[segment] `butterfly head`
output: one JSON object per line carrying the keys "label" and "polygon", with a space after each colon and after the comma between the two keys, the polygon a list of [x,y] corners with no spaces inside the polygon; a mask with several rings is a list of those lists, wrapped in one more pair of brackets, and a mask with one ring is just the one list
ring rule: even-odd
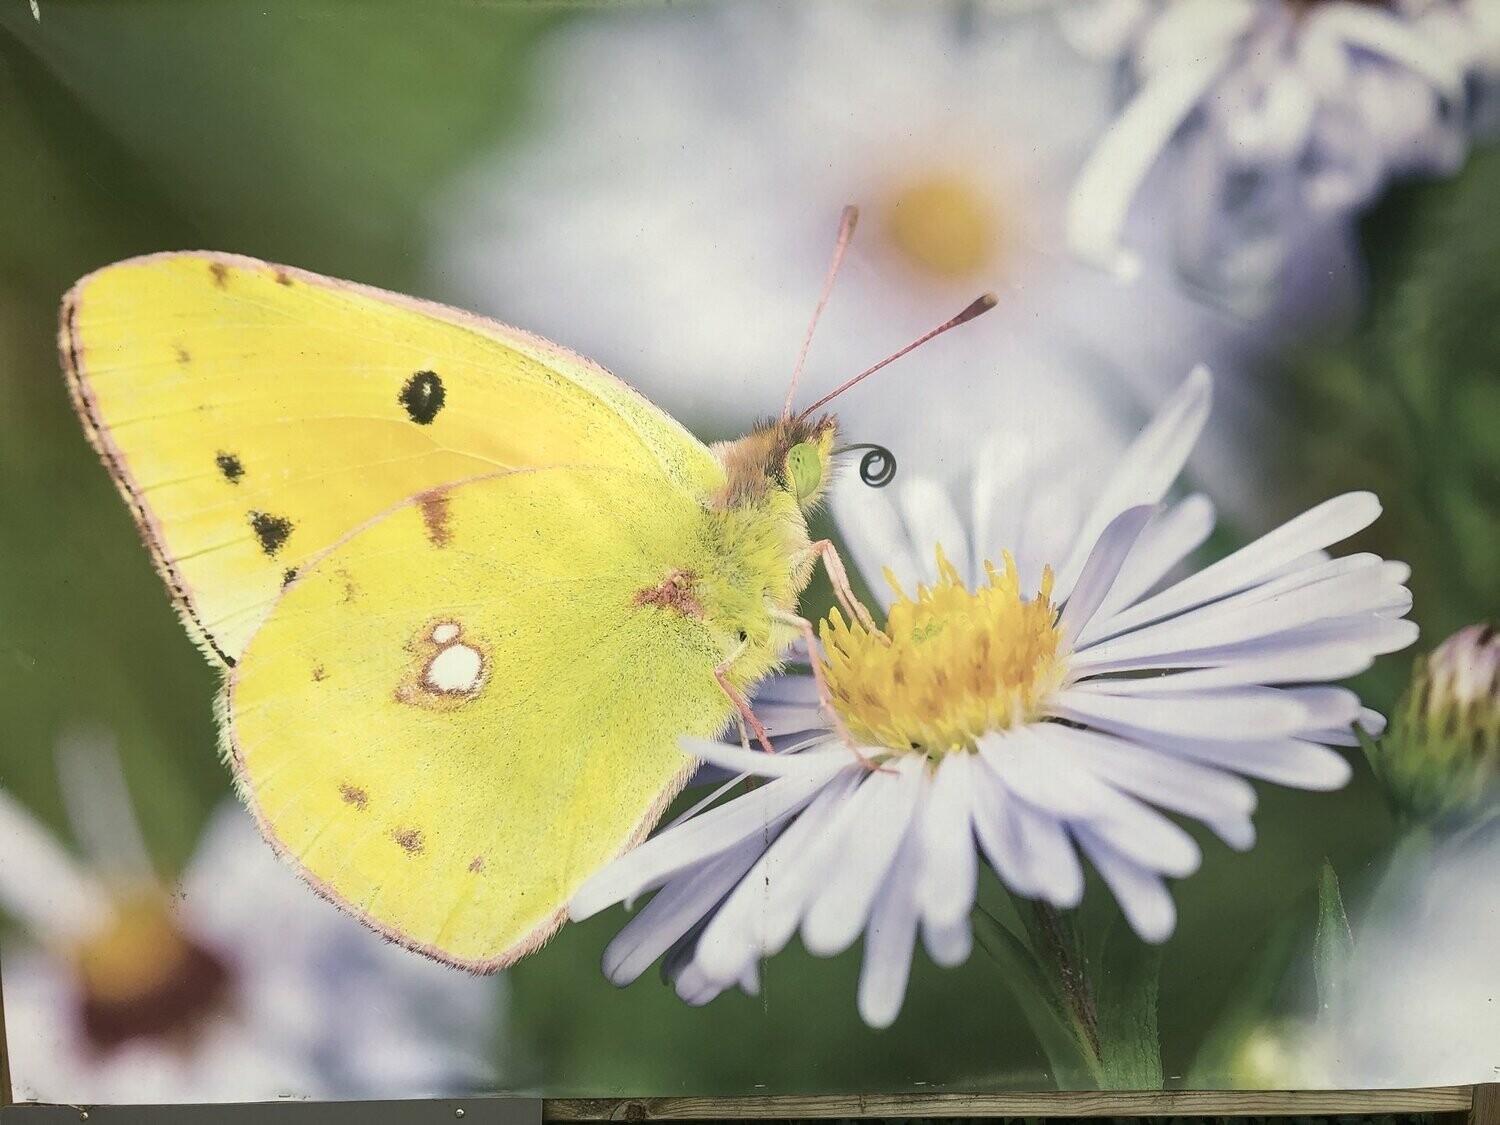
{"label": "butterfly head", "polygon": [[716,447],[728,476],[723,499],[730,505],[759,502],[773,496],[791,501],[802,511],[811,511],[822,499],[827,487],[837,434],[837,420],[826,414],[814,419],[804,417],[778,418],[759,423],[743,438]]}

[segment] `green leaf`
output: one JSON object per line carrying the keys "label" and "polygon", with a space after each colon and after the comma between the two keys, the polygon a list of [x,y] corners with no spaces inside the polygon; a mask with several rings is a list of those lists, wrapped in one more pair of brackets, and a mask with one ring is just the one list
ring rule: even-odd
{"label": "green leaf", "polygon": [[1320,875],[1318,894],[1318,920],[1314,943],[1314,969],[1320,1013],[1328,1013],[1338,998],[1347,978],[1349,963],[1354,951],[1354,940],[1340,892],[1337,876],[1331,863],[1325,859]]}
{"label": "green leaf", "polygon": [[1119,915],[1115,917],[1105,934],[1096,988],[1100,1055],[1107,1089],[1162,1089],[1163,1079],[1158,1023],[1158,999],[1162,947],[1142,942]]}
{"label": "green leaf", "polygon": [[1016,999],[1052,1070],[1055,1083],[1060,1090],[1098,1089],[1102,1083],[1097,1059],[1083,1045],[1084,1039],[1031,948],[983,908],[977,908],[973,920],[976,939],[980,947],[997,965],[1003,982]]}

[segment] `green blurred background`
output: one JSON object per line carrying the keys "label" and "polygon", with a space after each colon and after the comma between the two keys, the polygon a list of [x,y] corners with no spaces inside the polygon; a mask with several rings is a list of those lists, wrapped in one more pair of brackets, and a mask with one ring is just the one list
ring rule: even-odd
{"label": "green blurred background", "polygon": [[[216,757],[211,707],[216,677],[181,629],[123,507],[71,414],[53,347],[57,299],[84,272],[127,255],[172,248],[222,248],[410,292],[421,285],[423,203],[476,151],[495,147],[526,124],[534,47],[553,25],[591,14],[536,5],[73,3],[42,0],[39,24],[20,0],[0,4],[0,573],[1,783],[60,829],[63,819],[50,747],[65,724],[91,720],[117,732],[136,806],[164,873],[184,863],[207,811],[230,790]],[[1285,424],[1267,454],[1283,466],[1286,496],[1310,502],[1351,486],[1377,489],[1388,514],[1360,546],[1410,561],[1424,646],[1496,609],[1500,494],[1500,212],[1500,156],[1480,153],[1456,182],[1399,190],[1366,219],[1360,235],[1371,263],[1368,317],[1354,335],[1273,363],[1257,374],[1281,399]],[[760,999],[730,993],[702,1011],[685,1008],[653,975],[619,992],[598,973],[598,955],[621,919],[618,911],[566,931],[513,971],[502,1086],[573,1095],[1046,1087],[1042,1058],[993,965],[978,953],[960,970],[937,970],[920,955],[901,1020],[885,1033],[864,1028],[854,1010],[858,950],[830,963],[792,949],[769,963]],[[1261,787],[1258,847],[1242,856],[1203,836],[1204,869],[1176,889],[1182,922],[1165,951],[1160,1023],[1168,1084],[1188,1073],[1243,973],[1290,917],[1310,931],[1318,866],[1330,857],[1351,896],[1392,839],[1392,823],[1362,761],[1352,785],[1333,795]],[[1386,659],[1361,685],[1371,705],[1386,710],[1405,679],[1410,654]],[[1290,1005],[1310,976],[1294,969],[1281,1001]],[[1240,541],[1231,528],[1214,543],[1220,553]],[[1091,909],[1110,911],[1107,895],[1089,894]]]}

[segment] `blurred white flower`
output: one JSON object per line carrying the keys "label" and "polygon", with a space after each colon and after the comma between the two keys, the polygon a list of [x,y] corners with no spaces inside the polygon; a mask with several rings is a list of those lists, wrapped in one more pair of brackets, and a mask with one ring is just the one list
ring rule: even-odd
{"label": "blurred white flower", "polygon": [[1060,18],[1066,34],[1086,56],[1119,59],[1129,74],[1133,93],[1080,175],[1069,202],[1068,236],[1077,254],[1128,276],[1140,262],[1123,244],[1125,221],[1149,172],[1175,140],[1179,148],[1169,187],[1176,216],[1177,255],[1186,274],[1230,301],[1256,301],[1276,277],[1307,216],[1339,217],[1367,204],[1393,176],[1451,174],[1467,155],[1479,80],[1500,70],[1500,6],[1489,0],[1142,0],[1062,0]]}
{"label": "blurred white flower", "polygon": [[1110,119],[1112,74],[1068,48],[1049,14],[1007,18],[974,6],[935,2],[889,5],[809,0],[798,4],[735,3],[593,13],[566,26],[538,61],[540,114],[532,135],[471,170],[434,206],[433,286],[450,299],[551,336],[603,362],[655,400],[699,429],[741,432],[752,415],[778,410],[831,247],[834,219],[848,202],[862,206],[861,225],[815,344],[804,390],[811,397],[993,289],[1001,296],[996,311],[839,402],[846,432],[895,448],[903,466],[940,475],[980,410],[996,433],[1062,430],[1105,457],[1122,449],[1134,406],[1160,397],[1160,370],[1180,371],[1202,356],[1224,360],[1216,341],[1233,327],[1183,294],[1164,271],[1128,288],[1071,259],[1063,235],[1064,200],[1084,158]]}
{"label": "blurred white flower", "polygon": [[1500,834],[1491,829],[1461,845],[1449,843],[1421,862],[1407,862],[1391,887],[1383,888],[1375,913],[1355,925],[1355,946],[1338,1003],[1295,1046],[1304,1068],[1318,1084],[1343,1089],[1451,1085],[1500,1081],[1500,976],[1496,969],[1496,952],[1500,947],[1500,895],[1494,875],[1500,860]]}
{"label": "blurred white flower", "polygon": [[1166,878],[1191,875],[1202,858],[1193,838],[1158,809],[1200,821],[1234,849],[1252,847],[1255,795],[1247,776],[1310,790],[1340,787],[1351,770],[1331,745],[1354,745],[1353,724],[1377,733],[1385,724],[1349,690],[1327,685],[1414,641],[1406,567],[1368,554],[1331,559],[1324,549],[1364,529],[1381,510],[1373,494],[1351,492],[1316,507],[1209,567],[1174,582],[1171,575],[1211,532],[1215,510],[1201,494],[1162,506],[1209,414],[1210,377],[1197,370],[1136,440],[1106,484],[1082,491],[1061,464],[1012,446],[989,446],[975,468],[969,502],[960,510],[935,481],[907,477],[894,498],[853,485],[834,500],[842,528],[867,575],[885,569],[893,587],[883,631],[831,616],[822,629],[821,667],[838,717],[861,752],[857,757],[831,727],[810,678],[787,677],[759,694],[756,713],[790,751],[775,755],[694,740],[685,747],[713,765],[773,780],[764,786],[680,821],[590,879],[569,906],[575,919],[661,888],[605,951],[604,972],[618,985],[634,979],[662,953],[680,996],[696,1005],[735,985],[758,989],[758,958],[778,952],[798,929],[811,953],[837,955],[865,933],[859,1012],[871,1026],[888,1026],[900,1011],[918,930],[937,963],[952,966],[969,956],[979,853],[1014,893],[1070,909],[1085,891],[1080,853],[1094,865],[1142,940],[1164,942],[1176,925]]}
{"label": "blurred white flower", "polygon": [[15,1098],[70,1103],[171,1103],[266,1099],[412,1097],[463,1094],[490,1082],[504,982],[467,976],[391,946],[307,890],[264,844],[243,806],[228,800],[214,815],[175,890],[161,884],[146,853],[112,749],[95,737],[64,739],[59,748],[64,800],[77,838],[91,853],[86,867],[8,793],[0,788],[0,905],[25,931],[6,943],[3,960],[4,1007]]}

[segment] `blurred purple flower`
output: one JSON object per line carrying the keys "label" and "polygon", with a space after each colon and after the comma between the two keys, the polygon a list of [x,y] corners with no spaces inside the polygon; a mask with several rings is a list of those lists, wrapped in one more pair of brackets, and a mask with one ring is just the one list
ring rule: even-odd
{"label": "blurred purple flower", "polygon": [[1089,57],[1118,59],[1128,74],[1132,94],[1076,181],[1068,207],[1068,239],[1076,254],[1127,276],[1139,269],[1139,257],[1124,246],[1125,223],[1151,170],[1174,141],[1179,149],[1170,180],[1177,254],[1186,276],[1233,304],[1252,306],[1265,300],[1308,216],[1321,221],[1344,216],[1368,204],[1394,176],[1451,174],[1462,164],[1476,123],[1480,83],[1500,73],[1500,6],[1489,0],[1398,0],[1377,4],[1343,0],[1062,0],[1060,18],[1067,37]]}
{"label": "blurred purple flower", "polygon": [[22,925],[4,948],[3,988],[12,1077],[17,1099],[80,1103],[198,1102],[265,1099],[413,1097],[465,1093],[492,1081],[496,1025],[502,1019],[503,980],[470,978],[389,945],[308,891],[261,840],[249,815],[237,802],[227,801],[211,817],[192,860],[174,889],[161,884],[146,852],[111,742],[95,735],[65,737],[59,745],[62,792],[75,836],[90,854],[81,863],[10,794],[0,788],[0,907]]}

